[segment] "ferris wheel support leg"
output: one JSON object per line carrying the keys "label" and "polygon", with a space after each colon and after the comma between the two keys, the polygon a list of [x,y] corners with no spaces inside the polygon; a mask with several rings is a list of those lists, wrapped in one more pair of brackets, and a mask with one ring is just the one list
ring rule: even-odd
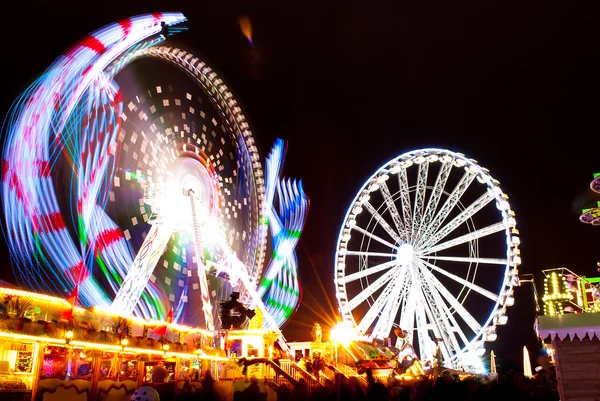
{"label": "ferris wheel support leg", "polygon": [[160,257],[164,253],[170,238],[174,231],[174,227],[170,224],[163,222],[155,223],[146,237],[140,249],[133,262],[132,266],[124,280],[111,306],[111,310],[121,314],[132,314],[133,311],[149,280]]}
{"label": "ferris wheel support leg", "polygon": [[201,291],[202,303],[202,308],[205,318],[206,328],[210,333],[214,332],[214,324],[212,307],[206,274],[206,270],[199,267],[204,265],[203,250],[195,200],[194,194],[191,189],[188,194],[190,201],[190,205],[192,214],[193,224],[194,244],[197,262],[197,274],[198,274]]}

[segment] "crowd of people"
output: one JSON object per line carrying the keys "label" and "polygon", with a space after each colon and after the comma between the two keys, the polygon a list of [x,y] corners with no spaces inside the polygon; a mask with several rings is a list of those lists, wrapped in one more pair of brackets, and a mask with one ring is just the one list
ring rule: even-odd
{"label": "crowd of people", "polygon": [[[441,400],[474,401],[559,401],[556,377],[553,370],[548,372],[542,369],[531,378],[526,377],[521,373],[512,371],[486,376],[469,376],[463,379],[447,370],[435,379],[425,376],[412,380],[378,380],[368,371],[366,383],[355,376],[347,378],[338,374],[335,381],[325,385],[309,388],[308,383],[301,378],[293,387],[283,383],[276,388],[277,401],[430,401]],[[176,401],[226,401],[213,388],[214,381],[209,377],[202,390],[194,393],[190,387],[184,387]],[[252,377],[246,390],[234,392],[233,401],[266,401],[266,393],[261,391],[258,380]]]}
{"label": "crowd of people", "polygon": [[309,373],[314,374],[312,375],[318,376],[320,371],[323,371],[327,362],[325,358],[321,354],[320,352],[315,352],[314,356],[312,359],[310,355],[298,357],[296,359],[298,366]]}

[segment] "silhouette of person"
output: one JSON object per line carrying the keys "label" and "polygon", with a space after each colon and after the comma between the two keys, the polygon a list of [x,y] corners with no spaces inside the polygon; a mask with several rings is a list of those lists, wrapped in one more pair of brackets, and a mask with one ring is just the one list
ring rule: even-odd
{"label": "silhouette of person", "polygon": [[153,383],[164,383],[166,378],[167,378],[169,373],[165,367],[163,362],[159,361],[152,371],[152,379]]}

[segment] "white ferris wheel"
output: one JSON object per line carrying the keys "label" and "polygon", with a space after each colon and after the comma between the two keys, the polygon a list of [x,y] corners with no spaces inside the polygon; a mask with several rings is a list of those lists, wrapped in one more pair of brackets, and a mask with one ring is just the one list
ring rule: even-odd
{"label": "white ferris wheel", "polygon": [[362,186],[347,211],[337,242],[334,271],[336,294],[342,319],[355,330],[357,335],[372,338],[395,338],[391,333],[396,326],[408,332],[408,338],[422,359],[430,359],[438,340],[445,366],[465,366],[466,360],[485,351],[484,342],[496,340],[496,326],[507,322],[506,309],[514,303],[513,286],[518,284],[517,268],[520,263],[519,239],[514,212],[510,208],[508,197],[501,189],[497,180],[491,177],[488,170],[462,154],[442,149],[421,149],[400,155],[379,168]]}

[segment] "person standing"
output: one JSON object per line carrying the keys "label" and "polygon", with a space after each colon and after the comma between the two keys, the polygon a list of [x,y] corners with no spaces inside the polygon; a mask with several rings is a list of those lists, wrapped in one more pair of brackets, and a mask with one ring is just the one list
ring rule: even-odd
{"label": "person standing", "polygon": [[169,373],[165,367],[163,362],[159,361],[152,371],[152,382],[155,383],[165,383],[165,379],[168,377]]}
{"label": "person standing", "polygon": [[315,354],[312,365],[313,375],[316,376],[317,380],[320,380],[319,375],[320,377],[320,371],[324,369],[324,365],[325,363],[323,358],[320,353],[321,352],[315,352]]}

